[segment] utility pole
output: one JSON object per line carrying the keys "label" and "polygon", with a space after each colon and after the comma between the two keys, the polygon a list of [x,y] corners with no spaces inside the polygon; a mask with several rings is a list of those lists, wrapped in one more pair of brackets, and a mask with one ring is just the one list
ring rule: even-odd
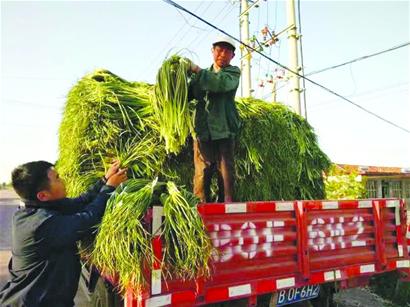
{"label": "utility pole", "polygon": [[[242,74],[241,85],[242,85],[241,90],[241,95],[244,97],[251,97],[251,54],[249,50],[245,46],[241,45],[240,47],[241,51],[241,70]],[[249,8],[247,0],[241,0],[240,28],[241,35],[241,39],[245,44],[249,44]]]}
{"label": "utility pole", "polygon": [[[297,32],[295,12],[295,0],[286,0],[287,19],[288,27],[277,33],[271,31],[265,26],[266,30],[264,33],[264,42],[261,44],[268,46],[275,44],[278,39],[279,35],[287,32],[288,36],[289,56],[289,68],[298,74],[301,70],[298,63],[298,47],[299,35]],[[248,50],[245,46],[241,45],[241,73],[242,71],[241,82],[242,86],[241,93],[243,97],[250,97],[252,92],[251,87],[251,55],[253,50]],[[250,0],[241,0],[240,15],[240,27],[241,39],[245,44],[249,45],[250,41],[249,34],[249,12],[253,7],[258,7],[260,0],[254,0],[250,6],[249,4]],[[295,113],[301,115],[301,108],[300,95],[301,91],[299,78],[296,74],[289,73],[288,79],[290,86],[290,103]],[[276,100],[276,91],[277,87],[276,80],[274,80],[273,84],[272,95],[275,102]],[[266,40],[266,36],[268,36],[268,40]]]}
{"label": "utility pole", "polygon": [[[287,0],[287,16],[288,24],[290,27],[288,31],[289,49],[289,66],[292,71],[299,73],[300,69],[298,62],[298,52],[297,47],[299,36],[296,30],[295,9],[295,5],[294,0]],[[299,82],[299,77],[291,73],[290,74],[289,82],[291,87],[290,92],[290,97],[294,111],[301,116],[300,91],[301,93]]]}

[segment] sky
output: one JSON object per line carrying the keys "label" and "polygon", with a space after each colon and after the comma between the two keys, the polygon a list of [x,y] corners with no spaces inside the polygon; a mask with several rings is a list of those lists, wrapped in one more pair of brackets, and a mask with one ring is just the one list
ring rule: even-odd
{"label": "sky", "polygon": [[[0,182],[9,182],[11,169],[22,163],[39,159],[54,162],[58,159],[58,130],[68,92],[84,75],[98,68],[105,68],[127,80],[154,83],[157,70],[166,56],[181,50],[202,68],[211,65],[210,47],[216,31],[192,17],[161,1],[27,1],[1,1],[0,162]],[[396,46],[410,41],[409,28],[410,7],[408,1],[315,1],[301,0],[300,7],[303,58],[305,73],[332,66]],[[387,166],[410,167],[410,134],[368,114],[349,103],[307,82],[305,90],[307,119],[314,129],[321,147],[334,163]],[[410,46],[396,50],[335,69],[312,75],[309,78],[405,129],[410,130],[409,67]],[[183,6],[239,39],[239,1],[176,1]],[[262,41],[261,29],[266,25],[277,34],[287,27],[285,1],[261,1],[259,7],[250,11],[250,33]],[[275,64],[254,53],[252,60],[252,82],[253,96],[271,101],[271,83],[267,82],[271,74],[274,78],[282,73]],[[289,65],[287,34],[283,33],[276,44],[267,48],[262,51],[280,64]],[[277,101],[289,105],[289,84],[286,77],[277,80]],[[232,63],[239,66],[240,55],[238,51]]]}

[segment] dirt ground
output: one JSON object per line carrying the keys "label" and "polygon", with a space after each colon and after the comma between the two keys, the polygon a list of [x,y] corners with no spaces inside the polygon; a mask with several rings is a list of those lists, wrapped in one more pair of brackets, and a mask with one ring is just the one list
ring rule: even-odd
{"label": "dirt ground", "polygon": [[403,306],[396,306],[389,302],[384,300],[380,297],[373,293],[367,288],[353,288],[351,289],[343,290],[336,294],[335,295],[334,299],[338,307],[405,307]]}

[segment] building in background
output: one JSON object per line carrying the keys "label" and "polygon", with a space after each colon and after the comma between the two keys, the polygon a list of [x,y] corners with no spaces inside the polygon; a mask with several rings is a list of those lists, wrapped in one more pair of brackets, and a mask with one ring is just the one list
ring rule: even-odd
{"label": "building in background", "polygon": [[365,166],[342,164],[337,164],[338,168],[343,172],[350,173],[355,172],[367,178],[367,198],[401,198],[405,199],[408,209],[410,209],[410,168],[389,167],[377,166]]}

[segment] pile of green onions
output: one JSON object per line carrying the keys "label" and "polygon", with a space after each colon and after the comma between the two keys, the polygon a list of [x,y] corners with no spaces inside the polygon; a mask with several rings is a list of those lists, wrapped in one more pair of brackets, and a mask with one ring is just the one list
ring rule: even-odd
{"label": "pile of green onions", "polygon": [[[162,204],[164,208],[164,222],[161,235],[164,239],[163,273],[186,279],[209,275],[208,261],[212,252],[211,245],[195,206],[197,199],[188,191],[192,191],[193,165],[192,141],[189,135],[192,129],[190,104],[187,97],[187,62],[177,56],[165,61],[158,75],[158,82],[155,86],[138,82],[129,82],[106,70],[98,70],[82,78],[69,92],[59,133],[59,156],[56,167],[65,180],[69,195],[77,195],[84,191],[104,174],[113,158],[120,160],[123,167],[128,167],[130,181],[117,190],[110,200],[96,240],[89,250],[83,249],[89,260],[106,274],[119,276],[122,290],[130,284],[136,289],[144,286],[143,268],[152,262],[152,253],[150,243],[151,234],[147,233],[142,222],[142,217],[151,204]],[[301,117],[279,103],[269,103],[256,99],[237,99],[237,107],[244,126],[237,137],[235,157],[236,175],[235,194],[238,201],[310,199],[323,199],[325,194],[322,174],[329,166],[329,160],[319,147],[312,127]]]}

